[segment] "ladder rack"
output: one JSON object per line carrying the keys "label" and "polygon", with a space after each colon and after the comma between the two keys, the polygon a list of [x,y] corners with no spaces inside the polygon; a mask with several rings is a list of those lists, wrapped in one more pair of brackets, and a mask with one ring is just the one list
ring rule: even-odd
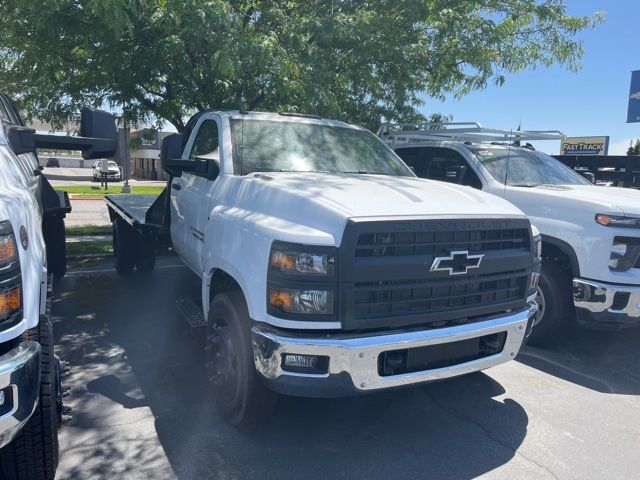
{"label": "ladder rack", "polygon": [[448,140],[470,142],[506,142],[510,143],[522,141],[557,140],[562,140],[567,137],[563,132],[556,130],[531,130],[527,131],[519,130],[506,130],[487,128],[476,122],[446,122],[431,124],[397,124],[383,123],[376,134],[386,142],[392,145],[399,143],[408,143],[432,140]]}

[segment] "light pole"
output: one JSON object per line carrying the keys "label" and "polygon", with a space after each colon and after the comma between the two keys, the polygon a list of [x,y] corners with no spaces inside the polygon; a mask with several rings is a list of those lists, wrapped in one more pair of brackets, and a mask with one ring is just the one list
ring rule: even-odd
{"label": "light pole", "polygon": [[123,129],[124,145],[122,158],[124,163],[123,167],[124,183],[121,192],[124,193],[131,193],[131,188],[129,184],[130,172],[130,136],[129,127],[126,114],[126,111],[123,111]]}

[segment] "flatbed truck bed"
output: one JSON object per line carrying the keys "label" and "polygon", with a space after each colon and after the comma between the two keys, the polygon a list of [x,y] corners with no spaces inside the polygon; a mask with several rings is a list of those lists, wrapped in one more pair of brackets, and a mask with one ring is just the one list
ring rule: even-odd
{"label": "flatbed truck bed", "polygon": [[165,188],[159,196],[123,194],[105,196],[105,201],[113,227],[113,247],[116,260],[116,268],[121,273],[131,273],[135,267],[140,271],[149,271],[154,269],[157,251],[161,249],[168,249],[171,243],[169,233],[168,210],[168,200]]}

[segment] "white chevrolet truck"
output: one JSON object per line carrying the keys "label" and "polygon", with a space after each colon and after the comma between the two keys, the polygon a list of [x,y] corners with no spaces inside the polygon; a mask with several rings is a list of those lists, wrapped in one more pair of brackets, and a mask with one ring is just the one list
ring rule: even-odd
{"label": "white chevrolet truck", "polygon": [[[0,478],[8,480],[54,479],[59,457],[57,431],[63,416],[69,409],[62,404],[64,389],[60,383],[61,371],[60,359],[54,354],[53,335],[48,309],[48,297],[50,290],[50,277],[64,275],[65,261],[63,216],[70,210],[67,196],[61,192],[55,192],[42,175],[36,152],[38,147],[79,149],[88,158],[110,153],[115,147],[115,126],[112,140],[36,134],[34,130],[25,128],[16,108],[6,96],[0,93],[0,417]],[[102,112],[85,111],[81,129],[90,138],[93,127],[101,125],[100,118],[108,118],[113,125],[112,116],[101,117]],[[100,126],[101,133],[109,132],[108,126]]]}
{"label": "white chevrolet truck", "polygon": [[503,197],[527,214],[542,234],[542,266],[537,299],[539,310],[530,339],[531,343],[543,343],[562,337],[562,331],[574,318],[584,327],[603,330],[616,330],[640,325],[640,192],[630,189],[596,186],[554,158],[533,149],[532,145],[520,146],[524,141],[561,140],[564,134],[556,131],[507,131],[484,128],[479,123],[451,123],[434,126],[398,125],[383,125],[378,133],[415,172],[419,177],[462,185]]}
{"label": "white chevrolet truck", "polygon": [[164,138],[161,155],[162,168],[171,175],[164,192],[157,198],[118,195],[106,198],[113,223],[117,270],[124,274],[153,269],[156,251],[170,243],[187,266],[201,279],[201,291],[195,292],[206,337],[207,366],[216,402],[234,425],[255,422],[271,408],[278,393],[302,396],[341,396],[393,388],[470,373],[509,361],[517,355],[536,313],[535,294],[539,263],[535,253],[540,240],[526,216],[506,201],[472,189],[419,179],[378,137],[360,127],[307,115],[209,111],[193,116],[185,132]]}

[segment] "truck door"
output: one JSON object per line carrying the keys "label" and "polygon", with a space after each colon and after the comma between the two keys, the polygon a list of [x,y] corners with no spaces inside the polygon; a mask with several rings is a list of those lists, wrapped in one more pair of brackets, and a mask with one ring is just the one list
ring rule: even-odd
{"label": "truck door", "polygon": [[[41,199],[41,188],[38,176],[40,171],[38,159],[35,153],[30,152],[15,156],[17,157],[17,165],[21,174],[22,182],[34,195],[36,199]],[[16,125],[25,126],[14,104],[5,95],[0,95],[0,115],[6,122]],[[40,200],[38,204],[41,210],[42,206]]]}
{"label": "truck door", "polygon": [[460,153],[450,148],[434,147],[400,147],[395,150],[396,154],[409,166],[413,169],[415,174],[419,177],[440,181],[465,185],[482,190],[482,183],[472,167]]}
{"label": "truck door", "polygon": [[[190,268],[201,276],[203,272],[204,247],[206,243],[205,234],[211,206],[210,204],[212,195],[217,182],[217,178],[212,179],[205,174],[200,174],[192,172],[183,172],[181,179],[181,187],[180,191],[184,225],[183,229],[184,241],[184,247],[183,258]],[[187,142],[184,152],[186,158],[195,162],[199,159],[213,160],[219,163],[220,159],[219,150],[219,126],[217,117],[205,115],[200,120]]]}

